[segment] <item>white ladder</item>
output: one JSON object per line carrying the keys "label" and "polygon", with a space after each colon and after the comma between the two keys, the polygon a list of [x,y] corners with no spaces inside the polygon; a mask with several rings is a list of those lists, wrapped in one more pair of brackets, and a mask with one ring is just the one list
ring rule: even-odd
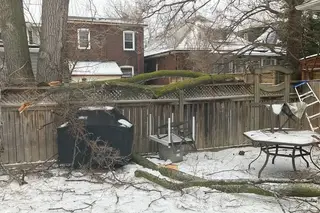
{"label": "white ladder", "polygon": [[[304,102],[307,104],[307,108],[311,106],[314,106],[318,104],[318,108],[320,109],[320,101],[319,99],[308,82],[306,81],[304,81],[294,86],[295,90],[300,102]],[[312,115],[308,115],[306,111],[305,115],[306,113],[306,117],[312,131],[318,130],[320,128],[319,125],[315,127],[314,126],[312,123],[313,120],[320,118],[320,111],[317,113]],[[305,93],[301,94],[300,95],[297,88],[301,87],[300,88],[304,86],[304,85],[307,86],[306,91]]]}

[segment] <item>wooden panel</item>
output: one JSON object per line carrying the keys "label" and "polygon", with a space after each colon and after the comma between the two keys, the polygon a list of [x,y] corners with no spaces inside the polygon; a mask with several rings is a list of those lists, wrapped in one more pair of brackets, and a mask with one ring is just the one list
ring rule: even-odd
{"label": "wooden panel", "polygon": [[17,110],[16,112],[12,112],[14,117],[15,132],[15,136],[17,153],[17,162],[25,162],[25,152],[24,154],[25,148],[25,141],[23,131],[24,120],[22,115],[21,117]]}
{"label": "wooden panel", "polygon": [[17,162],[16,143],[15,126],[15,121],[14,116],[15,113],[11,111],[9,111],[8,114],[8,123],[7,123],[10,127],[9,131],[8,132],[11,139],[9,142],[9,153],[10,151],[9,158],[10,156],[9,161],[11,163],[17,163],[18,161]]}
{"label": "wooden panel", "polygon": [[4,148],[2,155],[1,153],[1,158],[2,162],[6,164],[9,163],[9,152],[10,154],[9,145],[10,140],[9,131],[10,127],[6,124],[8,124],[8,113],[6,112],[2,112],[1,116],[3,117],[1,119],[3,123],[2,132],[2,142],[3,150]]}
{"label": "wooden panel", "polygon": [[46,148],[48,144],[47,143],[45,133],[45,128],[42,126],[45,126],[47,122],[45,118],[45,111],[42,110],[40,111],[41,110],[37,111],[37,120],[36,127],[37,127],[36,131],[38,136],[39,150],[39,154],[40,160],[46,160],[48,156],[47,155],[47,150]]}

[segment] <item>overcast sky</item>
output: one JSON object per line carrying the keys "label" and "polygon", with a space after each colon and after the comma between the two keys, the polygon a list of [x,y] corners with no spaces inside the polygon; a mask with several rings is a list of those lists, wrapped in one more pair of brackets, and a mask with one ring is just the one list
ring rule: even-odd
{"label": "overcast sky", "polygon": [[[69,16],[85,16],[92,17],[90,16],[101,17],[105,17],[107,16],[106,12],[109,5],[110,7],[110,3],[108,3],[108,0],[70,0],[69,11]],[[24,9],[26,21],[34,22],[39,23],[41,18],[41,4],[42,0],[24,0]],[[120,1],[122,0],[117,0]]]}

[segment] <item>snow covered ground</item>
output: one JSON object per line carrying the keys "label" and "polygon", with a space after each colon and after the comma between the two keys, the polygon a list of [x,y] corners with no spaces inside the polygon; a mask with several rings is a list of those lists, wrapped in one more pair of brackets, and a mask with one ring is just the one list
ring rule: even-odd
{"label": "snow covered ground", "polygon": [[[28,184],[21,186],[14,182],[8,184],[1,180],[6,180],[5,176],[0,177],[0,189],[1,213],[51,212],[55,213],[59,212],[104,213],[108,212],[115,213],[138,213],[142,212],[169,213],[209,212],[220,213],[249,213],[253,212],[262,213],[283,213],[283,209],[287,212],[301,209],[297,212],[304,212],[311,207],[305,204],[301,205],[297,200],[279,199],[248,194],[232,194],[222,193],[206,188],[197,187],[186,189],[183,193],[170,191],[148,182],[144,179],[134,177],[134,171],[138,169],[147,171],[158,176],[162,176],[158,173],[134,164],[130,164],[114,172],[116,176],[121,182],[114,182],[112,173],[102,175],[108,182],[103,184],[95,183],[97,180],[80,172],[73,172],[69,174],[67,170],[53,169],[48,172],[25,177]],[[264,161],[264,156],[253,164],[251,170],[247,170],[248,163],[257,156],[260,151],[256,148],[245,147],[224,150],[217,152],[201,152],[188,154],[182,162],[178,164],[178,170],[209,179],[230,179],[241,178],[256,179],[258,171]],[[317,173],[314,168],[307,169],[304,162],[297,161],[297,169],[301,171],[296,174],[292,173],[291,160],[278,157],[274,166],[270,163],[262,174],[262,178],[294,178],[301,177],[306,178]],[[169,163],[153,158],[149,158],[154,162],[161,164]],[[317,199],[311,199],[312,204],[318,205]],[[238,155],[240,150],[246,151],[244,155]]]}

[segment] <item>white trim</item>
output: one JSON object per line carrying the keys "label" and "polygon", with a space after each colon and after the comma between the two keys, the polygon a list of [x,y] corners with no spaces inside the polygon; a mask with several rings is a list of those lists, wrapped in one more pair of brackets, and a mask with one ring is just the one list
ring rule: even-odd
{"label": "white trim", "polygon": [[274,62],[274,64],[269,64],[266,66],[271,65],[277,65],[277,59],[273,58],[261,58],[260,66],[263,67],[264,65],[263,61],[265,60],[269,60]]}
{"label": "white trim", "polygon": [[[91,49],[90,33],[90,30],[87,28],[81,28],[77,29],[77,37],[78,49]],[[80,44],[80,34],[79,32],[81,31],[87,31],[88,33],[88,47],[81,47]]]}
{"label": "white trim", "polygon": [[[131,68],[132,69],[132,73],[131,77],[135,76],[134,75],[134,66],[126,65],[122,66],[120,66],[120,69],[125,68]],[[121,69],[121,71],[122,71],[122,70]]]}
{"label": "white trim", "polygon": [[[123,31],[123,50],[126,51],[135,51],[135,32],[133,31]],[[132,39],[133,48],[125,48],[125,34],[126,34],[128,33],[132,34],[132,38],[133,40]]]}

